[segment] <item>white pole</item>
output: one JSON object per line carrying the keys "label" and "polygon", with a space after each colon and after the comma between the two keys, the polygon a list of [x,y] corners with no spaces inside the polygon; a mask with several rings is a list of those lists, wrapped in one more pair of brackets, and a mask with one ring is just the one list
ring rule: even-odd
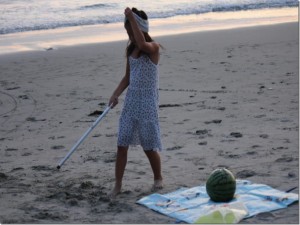
{"label": "white pole", "polygon": [[59,170],[64,163],[72,154],[84,140],[89,134],[98,124],[102,119],[108,112],[111,108],[111,106],[108,106],[104,111],[97,119],[93,124],[85,133],[77,142],[68,153],[60,162],[57,167]]}

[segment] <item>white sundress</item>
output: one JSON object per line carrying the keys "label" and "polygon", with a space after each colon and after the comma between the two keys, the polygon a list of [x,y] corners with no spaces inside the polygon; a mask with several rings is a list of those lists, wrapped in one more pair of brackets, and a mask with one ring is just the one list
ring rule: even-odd
{"label": "white sundress", "polygon": [[162,147],[160,137],[160,130],[158,112],[159,105],[158,104],[159,99],[158,86],[158,66],[152,62],[148,56],[143,54],[138,58],[136,59],[130,56],[129,58],[130,72],[130,83],[126,94],[122,111],[119,121],[118,142],[118,146],[126,147],[130,145],[141,145],[145,151],[150,150],[161,151]]}

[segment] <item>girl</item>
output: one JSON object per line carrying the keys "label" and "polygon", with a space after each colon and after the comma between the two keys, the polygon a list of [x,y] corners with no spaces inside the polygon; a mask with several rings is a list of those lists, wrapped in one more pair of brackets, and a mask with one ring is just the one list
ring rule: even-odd
{"label": "girl", "polygon": [[129,145],[135,145],[140,144],[149,160],[154,176],[154,182],[152,190],[161,189],[163,186],[163,179],[161,173],[161,162],[159,153],[162,149],[160,137],[160,130],[158,118],[158,73],[159,51],[160,45],[152,40],[148,33],[149,29],[148,18],[145,12],[139,11],[135,8],[126,8],[124,13],[125,15],[125,28],[129,37],[129,44],[126,50],[126,54],[127,62],[125,75],[113,93],[109,101],[109,105],[115,106],[118,102],[118,98],[127,87],[128,88],[119,122],[118,142],[118,146],[115,170],[115,185],[110,195],[113,199],[121,190],[122,184],[122,180],[127,161],[127,154]]}

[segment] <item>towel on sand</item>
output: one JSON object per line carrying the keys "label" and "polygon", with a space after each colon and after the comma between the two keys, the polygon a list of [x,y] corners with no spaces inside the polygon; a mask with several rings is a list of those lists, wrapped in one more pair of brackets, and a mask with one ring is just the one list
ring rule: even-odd
{"label": "towel on sand", "polygon": [[155,211],[187,223],[236,223],[245,218],[251,217],[262,212],[267,212],[287,207],[289,205],[298,200],[298,194],[284,192],[263,184],[256,184],[246,180],[237,180],[235,196],[232,201],[225,203],[218,203],[211,201],[206,191],[205,186],[200,186],[189,188],[181,188],[173,192],[162,195],[155,193],[140,199],[137,203],[145,206]]}

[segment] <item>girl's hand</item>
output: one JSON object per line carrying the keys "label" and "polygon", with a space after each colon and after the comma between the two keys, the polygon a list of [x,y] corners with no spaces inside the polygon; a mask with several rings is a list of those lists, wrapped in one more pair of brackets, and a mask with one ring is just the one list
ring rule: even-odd
{"label": "girl's hand", "polygon": [[118,96],[113,95],[113,97],[112,95],[109,101],[109,107],[110,105],[112,109],[113,108],[116,107],[114,106],[118,104]]}
{"label": "girl's hand", "polygon": [[128,7],[127,7],[124,12],[125,16],[129,21],[133,19],[134,19],[133,13],[131,9]]}

